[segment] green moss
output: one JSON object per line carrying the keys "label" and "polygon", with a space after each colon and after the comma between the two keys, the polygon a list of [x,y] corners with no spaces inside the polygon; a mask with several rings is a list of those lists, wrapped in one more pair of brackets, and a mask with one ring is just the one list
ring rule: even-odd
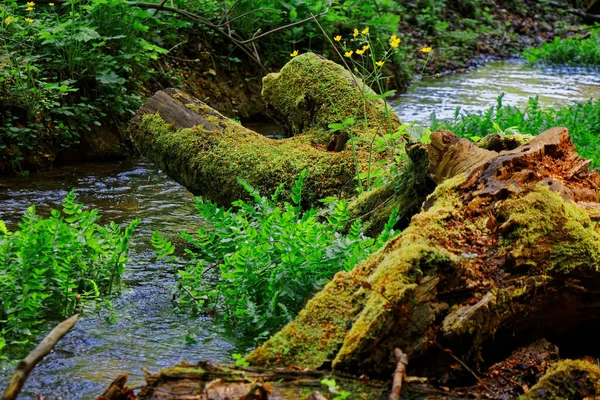
{"label": "green moss", "polygon": [[567,400],[589,398],[597,398],[600,394],[600,367],[587,361],[577,360],[563,360],[553,365],[540,380],[528,393],[521,397],[522,400],[544,399],[561,400]]}
{"label": "green moss", "polygon": [[331,142],[335,134],[329,132],[329,124],[339,123],[348,118],[353,118],[356,122],[353,129],[353,135],[368,137],[379,132],[397,128],[399,121],[391,109],[386,110],[385,103],[380,99],[362,101],[366,96],[375,94],[370,88],[340,65],[312,53],[306,53],[294,58],[283,67],[279,73],[273,73],[264,77],[262,94],[267,103],[269,112],[283,124],[290,136],[310,134],[317,143],[326,145]]}
{"label": "green moss", "polygon": [[[302,170],[309,169],[310,173],[307,179],[304,200],[306,204],[313,204],[324,197],[353,192],[354,166],[351,153],[347,151],[341,152],[328,152],[316,147],[307,136],[302,136],[276,141],[264,137],[248,130],[235,122],[214,117],[209,122],[225,129],[217,131],[211,131],[199,126],[193,128],[177,130],[165,123],[158,114],[143,116],[132,131],[134,140],[141,150],[191,191],[223,204],[227,204],[236,199],[245,197],[246,193],[238,183],[236,178],[246,179],[263,193],[271,193],[282,182],[285,186],[281,199],[287,197],[286,192]],[[366,162],[366,154],[361,161]]]}
{"label": "green moss", "polygon": [[512,263],[518,268],[528,268],[537,273],[568,273],[576,269],[583,269],[596,272],[600,263],[600,237],[595,224],[584,209],[572,202],[564,199],[557,193],[553,192],[546,186],[539,185],[524,195],[518,194],[506,200],[498,207],[496,218],[505,222],[500,226],[501,238],[501,245]]}

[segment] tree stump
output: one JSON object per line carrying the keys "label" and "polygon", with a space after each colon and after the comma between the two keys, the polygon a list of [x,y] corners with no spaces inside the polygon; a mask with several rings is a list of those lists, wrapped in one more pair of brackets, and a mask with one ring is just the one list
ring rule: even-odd
{"label": "tree stump", "polygon": [[589,161],[579,158],[565,128],[555,128],[541,134],[528,143],[513,150],[498,152],[484,150],[448,131],[434,131],[429,149],[429,173],[439,185],[405,231],[387,243],[384,248],[348,272],[341,272],[305,306],[297,318],[245,358],[253,365],[317,369],[330,366],[334,371],[360,373],[380,377],[389,375],[394,367],[393,350],[400,347],[410,358],[409,373],[434,378],[457,376],[462,368],[449,354],[461,358],[474,367],[497,361],[498,354],[507,355],[521,343],[567,331],[598,315],[600,301],[600,241],[598,193],[600,176],[589,168]]}

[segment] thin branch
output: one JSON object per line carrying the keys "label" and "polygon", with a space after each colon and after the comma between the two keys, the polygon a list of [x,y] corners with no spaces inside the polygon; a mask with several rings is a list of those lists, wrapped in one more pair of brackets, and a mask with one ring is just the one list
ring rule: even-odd
{"label": "thin branch", "polygon": [[327,1],[328,4],[325,10],[319,14],[313,15],[311,13],[311,16],[302,20],[292,23],[273,29],[262,34],[257,36],[253,36],[252,38],[245,41],[239,42],[242,44],[246,44],[255,41],[272,34],[285,29],[295,26],[303,24],[324,15],[328,13],[332,5],[332,0]]}
{"label": "thin branch", "polygon": [[399,400],[402,387],[403,380],[406,373],[406,369],[408,362],[408,356],[399,349],[397,347],[394,351],[395,359],[396,357],[397,365],[395,371],[393,375],[393,381],[392,388],[391,392],[389,396],[389,400]]}
{"label": "thin branch", "polygon": [[11,377],[1,400],[15,400],[33,368],[48,354],[52,351],[54,347],[60,339],[74,327],[78,320],[79,315],[77,314],[57,325],[42,341],[29,355],[17,364],[16,371]]}
{"label": "thin branch", "polygon": [[559,2],[553,1],[547,1],[546,3],[551,6],[561,9],[563,9],[568,12],[579,17],[583,18],[587,20],[596,21],[600,22],[600,15],[594,14],[590,14],[586,12],[573,8],[568,5]]}

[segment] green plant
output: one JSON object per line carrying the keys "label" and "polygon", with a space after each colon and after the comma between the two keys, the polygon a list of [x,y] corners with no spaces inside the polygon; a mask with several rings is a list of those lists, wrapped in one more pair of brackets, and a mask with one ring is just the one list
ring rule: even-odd
{"label": "green plant", "polygon": [[590,30],[589,34],[585,39],[580,35],[567,38],[556,38],[551,42],[542,44],[540,47],[534,47],[526,49],[522,54],[528,62],[532,64],[540,63],[553,64],[563,64],[580,66],[581,65],[596,65],[600,64],[600,27]]}
{"label": "green plant", "polygon": [[[184,251],[193,259],[186,268],[178,271],[180,305],[200,306],[203,310],[220,312],[224,320],[235,324],[240,328],[263,339],[273,330],[290,321],[302,308],[306,301],[326,284],[337,271],[348,271],[395,234],[393,227],[397,213],[393,214],[383,233],[376,239],[363,235],[359,219],[350,223],[347,200],[325,199],[326,210],[301,211],[302,183],[307,177],[307,172],[302,172],[291,191],[291,201],[278,206],[281,185],[271,197],[263,197],[248,182],[240,181],[253,200],[253,204],[241,200],[235,201],[231,209],[222,208],[207,200],[199,198],[195,201],[201,216],[209,223],[194,235],[180,233],[190,246]],[[174,246],[159,233],[154,233],[152,242],[160,258],[172,258]]]}
{"label": "green plant", "polygon": [[152,71],[150,62],[167,51],[148,41],[149,26],[145,23],[151,14],[122,0],[70,0],[61,5],[19,3],[15,0],[5,0],[0,6],[0,43],[5,50],[0,58],[0,160],[21,162],[24,158],[38,157],[49,149],[61,149],[77,143],[80,135],[95,126],[114,126],[129,120],[141,102],[140,87]]}
{"label": "green plant", "polygon": [[37,216],[35,206],[30,206],[19,224],[19,230],[10,232],[0,220],[0,326],[2,333],[0,339],[25,340],[48,318],[61,318],[73,314],[79,302],[91,298],[100,298],[110,295],[115,284],[123,272],[127,261],[128,244],[138,220],[134,220],[123,230],[114,221],[105,226],[96,224],[100,217],[97,210],[85,210],[77,203],[74,189],[65,198],[62,210],[52,210],[48,219]]}
{"label": "green plant", "polygon": [[321,380],[321,384],[327,387],[329,393],[330,393],[334,395],[333,400],[343,400],[349,398],[350,394],[349,392],[342,390],[336,382],[334,378],[328,379],[329,378],[325,378]]}
{"label": "green plant", "polygon": [[593,160],[593,167],[600,167],[600,149],[597,144],[600,137],[600,101],[592,99],[586,102],[579,103],[559,109],[545,108],[540,107],[538,97],[530,98],[527,107],[521,108],[502,104],[503,95],[498,97],[497,104],[484,112],[472,113],[461,113],[458,108],[453,119],[446,121],[439,121],[432,114],[431,123],[431,129],[448,129],[460,136],[476,141],[490,134],[496,133],[507,134],[521,133],[525,134],[536,135],[552,127],[563,126],[569,129],[570,135],[580,155]]}

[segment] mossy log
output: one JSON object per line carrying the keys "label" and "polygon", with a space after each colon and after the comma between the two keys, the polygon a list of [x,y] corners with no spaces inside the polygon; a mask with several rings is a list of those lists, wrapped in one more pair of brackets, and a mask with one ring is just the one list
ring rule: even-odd
{"label": "mossy log", "polygon": [[[370,145],[372,137],[396,130],[400,123],[394,113],[388,111],[382,99],[373,97],[375,93],[341,66],[309,52],[293,59],[279,73],[266,76],[263,81],[263,95],[270,111],[283,125],[287,137],[282,140],[271,140],[256,133],[225,117],[205,104],[177,89],[160,90],[139,109],[131,127],[131,137],[141,151],[192,192],[226,205],[246,195],[237,178],[245,179],[267,196],[280,184],[284,184],[284,194],[303,169],[311,171],[306,182],[304,201],[307,206],[327,196],[351,195],[355,193],[357,166],[359,172],[364,172],[370,162],[384,155],[372,155]],[[351,127],[332,132],[328,125],[341,122],[350,118],[356,119]]]}
{"label": "mossy log", "polygon": [[455,360],[459,357],[474,368],[497,360],[498,354],[506,354],[521,343],[564,332],[598,315],[600,301],[600,240],[598,192],[600,177],[588,167],[589,163],[577,155],[566,129],[556,128],[541,134],[528,143],[513,150],[498,152],[483,149],[447,131],[434,131],[429,147],[429,173],[439,185],[423,206],[423,211],[412,218],[410,226],[382,249],[349,272],[341,272],[305,306],[295,320],[245,358],[251,365],[305,368],[328,368],[340,372],[364,373],[370,376],[388,376],[394,368],[393,350],[400,347],[410,358],[408,373],[435,378],[461,375],[462,368]]}

